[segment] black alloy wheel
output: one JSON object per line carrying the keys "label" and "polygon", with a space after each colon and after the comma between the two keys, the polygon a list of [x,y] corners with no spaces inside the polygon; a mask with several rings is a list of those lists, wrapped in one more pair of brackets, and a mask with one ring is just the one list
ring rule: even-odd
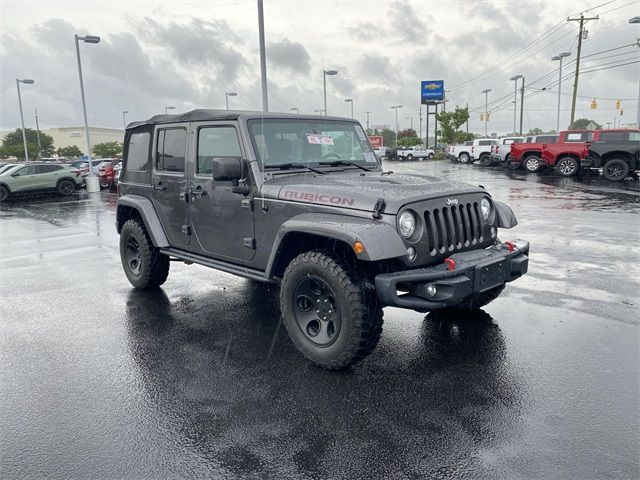
{"label": "black alloy wheel", "polygon": [[142,266],[140,246],[136,238],[132,235],[127,235],[125,242],[125,260],[131,274],[139,277],[142,270]]}
{"label": "black alloy wheel", "polygon": [[621,159],[613,159],[608,161],[604,165],[603,170],[603,174],[604,178],[610,181],[621,181],[625,179],[628,175],[630,170],[629,166],[627,162]]}
{"label": "black alloy wheel", "polygon": [[339,335],[341,326],[341,315],[336,303],[336,297],[331,288],[319,277],[309,276],[299,280],[294,292],[292,309],[298,326],[307,339],[318,346],[324,347],[333,344]]}
{"label": "black alloy wheel", "polygon": [[59,194],[67,196],[67,195],[71,195],[75,190],[75,186],[71,180],[66,179],[60,181],[57,189]]}

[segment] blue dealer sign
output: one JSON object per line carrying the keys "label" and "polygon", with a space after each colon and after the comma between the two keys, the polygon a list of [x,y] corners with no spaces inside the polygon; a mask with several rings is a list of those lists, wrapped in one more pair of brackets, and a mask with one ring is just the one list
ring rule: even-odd
{"label": "blue dealer sign", "polygon": [[421,103],[424,104],[431,103],[435,103],[444,101],[445,92],[444,91],[444,80],[439,80],[435,81],[421,81]]}

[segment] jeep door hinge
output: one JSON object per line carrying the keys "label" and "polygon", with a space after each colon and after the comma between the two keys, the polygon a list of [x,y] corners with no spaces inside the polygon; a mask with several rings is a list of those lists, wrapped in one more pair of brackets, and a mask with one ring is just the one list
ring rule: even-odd
{"label": "jeep door hinge", "polygon": [[248,248],[253,249],[251,250],[255,249],[255,239],[250,237],[245,237],[243,240],[243,245]]}

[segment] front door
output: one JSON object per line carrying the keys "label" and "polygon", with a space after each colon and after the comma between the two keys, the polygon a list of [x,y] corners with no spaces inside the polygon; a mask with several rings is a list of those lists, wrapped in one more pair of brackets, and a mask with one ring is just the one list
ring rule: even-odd
{"label": "front door", "polygon": [[34,190],[38,189],[41,179],[39,175],[37,175],[37,167],[34,165],[27,165],[12,174],[18,181],[13,182],[12,191],[16,192]]}
{"label": "front door", "polygon": [[153,163],[153,202],[169,242],[173,246],[187,246],[190,242],[191,234],[189,224],[189,216],[187,190],[187,181],[185,169],[185,162],[187,155],[187,129],[183,126],[165,126],[157,129],[155,133]]}
{"label": "front door", "polygon": [[[212,162],[214,157],[231,157],[246,158],[241,149],[237,127],[234,123],[195,124],[192,147],[197,154],[191,156],[193,163],[190,167],[190,190],[191,220],[194,234],[197,240],[197,245],[191,245],[192,250],[200,249],[208,254],[225,257],[231,260],[252,260],[255,254],[254,223],[251,199],[233,191],[231,182],[214,181],[212,175]],[[245,166],[247,181],[250,181],[247,164]]]}

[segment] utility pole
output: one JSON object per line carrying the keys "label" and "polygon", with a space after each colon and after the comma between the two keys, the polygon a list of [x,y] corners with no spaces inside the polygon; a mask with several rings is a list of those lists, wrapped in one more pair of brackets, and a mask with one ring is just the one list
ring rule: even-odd
{"label": "utility pole", "polygon": [[524,101],[525,79],[524,75],[522,78],[521,94],[520,115],[519,133],[521,137],[522,136],[523,130],[523,123]]}
{"label": "utility pole", "polygon": [[427,102],[426,107],[426,115],[425,134],[425,147],[428,148],[428,143],[429,125],[429,116],[430,114],[429,109],[429,105]]}
{"label": "utility pole", "polygon": [[573,89],[573,94],[571,111],[570,126],[574,123],[575,117],[575,112],[577,95],[579,75],[582,42],[583,36],[584,25],[587,21],[592,20],[598,20],[600,16],[590,17],[586,18],[582,13],[579,18],[567,18],[567,21],[574,21],[579,22],[579,30],[577,52],[575,75]]}
{"label": "utility pole", "polygon": [[[422,117],[421,104],[419,107],[419,127],[418,138],[421,138],[422,130]],[[425,149],[427,147],[426,143],[425,145]]]}
{"label": "utility pole", "polygon": [[269,111],[268,104],[267,79],[266,61],[265,42],[264,22],[263,5],[263,0],[257,0],[259,29],[259,40],[260,56],[261,74],[262,96],[263,109],[264,113]]}
{"label": "utility pole", "polygon": [[42,149],[41,142],[39,127],[37,109],[33,109],[35,110],[35,116],[36,130],[37,136],[38,152],[38,156],[42,155],[41,154]]}
{"label": "utility pole", "polygon": [[468,121],[469,119],[468,102],[465,104],[465,108],[467,112],[466,130],[467,135],[469,132],[469,127],[468,129],[469,124]]}
{"label": "utility pole", "polygon": [[370,111],[367,111],[366,114],[366,127],[368,131],[370,128]]}
{"label": "utility pole", "polygon": [[485,137],[487,137],[488,119],[487,120],[488,112],[488,93],[491,92],[491,89],[487,89],[481,92],[486,95],[485,96]]}

